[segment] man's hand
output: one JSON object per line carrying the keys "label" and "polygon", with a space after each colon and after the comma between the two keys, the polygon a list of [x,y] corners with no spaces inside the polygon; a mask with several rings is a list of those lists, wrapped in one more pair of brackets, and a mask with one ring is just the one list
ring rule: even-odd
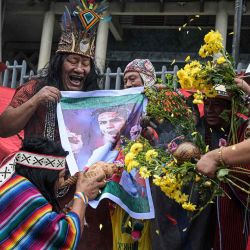
{"label": "man's hand", "polygon": [[32,98],[32,99],[37,105],[46,104],[48,102],[59,102],[61,97],[60,91],[56,88],[51,86],[45,86],[35,94]]}
{"label": "man's hand", "polygon": [[198,172],[209,177],[214,177],[215,173],[216,172],[219,165],[219,149],[217,149],[212,151],[211,151],[202,156],[200,160],[197,163],[196,168]]}
{"label": "man's hand", "polygon": [[243,78],[236,78],[234,79],[237,86],[245,92],[245,94],[250,95],[250,87],[247,83]]}
{"label": "man's hand", "polygon": [[78,174],[78,178],[76,188],[76,192],[84,192],[84,194],[89,198],[87,199],[92,200],[96,198],[96,197],[99,193],[100,188],[102,188],[104,187],[106,183],[105,180],[105,176],[104,171],[98,173],[93,177],[87,177],[84,172],[79,172]]}

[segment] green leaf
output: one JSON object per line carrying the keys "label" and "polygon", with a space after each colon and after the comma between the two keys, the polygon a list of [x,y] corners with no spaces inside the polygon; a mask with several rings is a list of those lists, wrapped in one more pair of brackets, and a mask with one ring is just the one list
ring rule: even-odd
{"label": "green leaf", "polygon": [[227,176],[229,173],[229,169],[222,168],[224,169],[219,169],[217,172],[217,178],[221,181],[223,181],[225,176]]}

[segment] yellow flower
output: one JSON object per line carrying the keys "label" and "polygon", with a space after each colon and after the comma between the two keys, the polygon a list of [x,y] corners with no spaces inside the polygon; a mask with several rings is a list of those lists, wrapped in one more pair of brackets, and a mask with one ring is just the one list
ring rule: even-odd
{"label": "yellow flower", "polygon": [[185,60],[185,62],[191,61],[190,60],[190,56],[187,56]]}
{"label": "yellow flower", "polygon": [[132,162],[131,160],[127,166],[127,172],[129,172],[134,168],[138,167],[139,166],[139,162],[135,161],[137,160],[132,160]]}
{"label": "yellow flower", "polygon": [[186,202],[182,204],[182,208],[189,211],[195,211],[196,209],[196,205],[193,204],[189,202]]}
{"label": "yellow flower", "polygon": [[195,60],[191,62],[190,65],[191,68],[201,68],[201,65],[199,61]]}
{"label": "yellow flower", "polygon": [[149,170],[145,167],[141,167],[139,171],[140,176],[145,179],[149,177],[151,175]]}
{"label": "yellow flower", "polygon": [[170,167],[174,166],[175,162],[176,161],[170,161],[166,163],[167,168],[168,167]]}
{"label": "yellow flower", "polygon": [[201,100],[194,99],[193,102],[193,104],[203,104],[203,101]]}
{"label": "yellow flower", "polygon": [[222,56],[218,58],[217,61],[218,64],[222,64],[227,60]]}
{"label": "yellow flower", "polygon": [[175,190],[172,194],[173,199],[178,203],[180,203],[180,198],[182,194],[180,190]]}
{"label": "yellow flower", "polygon": [[202,93],[198,90],[194,95],[194,98],[193,103],[196,104],[202,104],[203,103],[203,99],[204,97]]}
{"label": "yellow flower", "polygon": [[189,196],[183,193],[182,194],[180,198],[179,199],[180,204],[181,203],[185,203],[188,199]]}
{"label": "yellow flower", "polygon": [[156,186],[160,186],[160,185],[162,181],[162,177],[155,175],[154,176],[153,182]]}
{"label": "yellow flower", "polygon": [[215,31],[211,30],[210,32],[205,35],[204,39],[205,43],[209,44],[213,43],[220,42],[223,40],[222,35],[217,31]]}
{"label": "yellow flower", "polygon": [[128,166],[130,162],[134,159],[136,155],[134,153],[128,152],[130,153],[126,154],[125,159],[124,161],[126,166]]}
{"label": "yellow flower", "polygon": [[175,187],[173,186],[168,186],[170,187],[164,186],[160,185],[162,186],[160,186],[162,191],[168,196],[171,198],[173,198],[172,195],[173,197],[172,193],[175,189]]}
{"label": "yellow flower", "polygon": [[192,81],[190,77],[184,77],[179,81],[180,83],[182,88],[185,89],[191,89],[192,87]]}
{"label": "yellow flower", "polygon": [[199,182],[200,178],[201,179],[199,175],[196,175],[195,178],[195,182]]}
{"label": "yellow flower", "polygon": [[217,96],[217,91],[213,88],[211,89],[205,90],[205,95],[209,98],[213,98]]}
{"label": "yellow flower", "polygon": [[212,32],[211,30],[210,32],[205,35],[204,40],[205,43],[209,43],[210,40],[211,42]]}
{"label": "yellow flower", "polygon": [[143,150],[143,144],[141,143],[135,143],[131,146],[130,151],[130,152],[136,155]]}
{"label": "yellow flower", "polygon": [[206,181],[204,184],[205,187],[210,187],[212,183],[210,182],[212,181]]}
{"label": "yellow flower", "polygon": [[206,48],[204,45],[202,46],[201,47],[199,51],[199,55],[203,58],[207,57],[207,53],[205,48]]}
{"label": "yellow flower", "polygon": [[147,162],[150,162],[154,159],[152,158],[156,158],[158,155],[158,153],[153,149],[149,150],[148,150],[145,155],[145,158]]}
{"label": "yellow flower", "polygon": [[186,72],[182,69],[181,69],[177,71],[177,75],[178,79],[182,79],[187,76]]}

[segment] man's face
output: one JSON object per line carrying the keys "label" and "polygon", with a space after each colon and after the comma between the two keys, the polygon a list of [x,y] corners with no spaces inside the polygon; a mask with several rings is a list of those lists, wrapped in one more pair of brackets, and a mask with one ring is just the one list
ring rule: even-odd
{"label": "man's face", "polygon": [[88,74],[89,74],[91,67],[90,58],[83,56],[75,54],[69,54],[65,59],[62,66],[62,79],[64,90],[69,91],[78,91],[82,90],[85,81]]}
{"label": "man's face", "polygon": [[105,140],[110,142],[115,143],[120,137],[122,130],[123,129],[126,122],[125,118],[118,113],[116,112],[103,112],[105,113],[101,113],[98,117],[99,126],[102,134],[104,135]]}
{"label": "man's face", "polygon": [[205,119],[207,123],[209,126],[219,128],[224,126],[225,124],[225,120],[223,120],[220,116],[224,110],[230,110],[230,101],[224,99],[216,98],[207,98],[204,102],[204,109]]}
{"label": "man's face", "polygon": [[140,75],[138,72],[127,72],[124,76],[124,86],[125,90],[127,88],[143,86],[144,85]]}

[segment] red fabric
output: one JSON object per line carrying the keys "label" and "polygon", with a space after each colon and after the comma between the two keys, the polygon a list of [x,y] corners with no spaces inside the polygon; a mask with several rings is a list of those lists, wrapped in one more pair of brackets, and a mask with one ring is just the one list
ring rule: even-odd
{"label": "red fabric", "polygon": [[[225,250],[245,250],[246,246],[244,240],[244,236],[242,233],[243,229],[244,215],[244,210],[240,204],[240,201],[236,198],[234,194],[229,187],[225,184],[223,188],[231,198],[230,200],[227,196],[219,198],[220,223],[221,225],[222,249]],[[219,229],[217,225],[216,232],[214,250],[221,250],[220,246],[219,233]]]}
{"label": "red fabric", "polygon": [[[0,162],[8,155],[13,152],[17,151],[20,147],[21,146],[21,142],[19,138],[15,135],[7,138],[0,138]],[[16,89],[13,89],[5,87],[0,87],[0,114],[3,112],[10,102],[14,94],[15,90]],[[19,134],[19,135],[23,137],[23,132],[22,130]]]}
{"label": "red fabric", "polygon": [[[232,186],[233,190],[226,184],[221,185],[225,191],[231,199],[228,198],[228,196],[221,197],[219,200],[219,215],[221,227],[222,249],[229,250],[244,250],[249,248],[246,248],[246,239],[243,233],[244,221],[244,217],[245,209],[243,205],[247,206],[247,194],[239,189]],[[240,142],[244,140],[244,132],[249,122],[244,122],[241,126],[238,131],[238,138]],[[218,226],[216,230],[215,244],[214,249],[216,250],[220,250],[219,229]],[[250,182],[249,176],[243,174],[239,174],[234,173],[234,176],[238,177],[248,183]],[[237,166],[250,170],[250,165],[239,165]],[[245,187],[240,183],[234,180],[238,185]]]}
{"label": "red fabric", "polygon": [[250,236],[249,234],[248,241],[248,242],[246,250],[250,250]]}
{"label": "red fabric", "polygon": [[[183,96],[186,98],[190,97],[192,94],[196,92],[195,90],[191,90],[179,89]],[[204,115],[204,103],[200,104],[197,105],[199,110],[200,116],[201,117],[205,116]]]}

